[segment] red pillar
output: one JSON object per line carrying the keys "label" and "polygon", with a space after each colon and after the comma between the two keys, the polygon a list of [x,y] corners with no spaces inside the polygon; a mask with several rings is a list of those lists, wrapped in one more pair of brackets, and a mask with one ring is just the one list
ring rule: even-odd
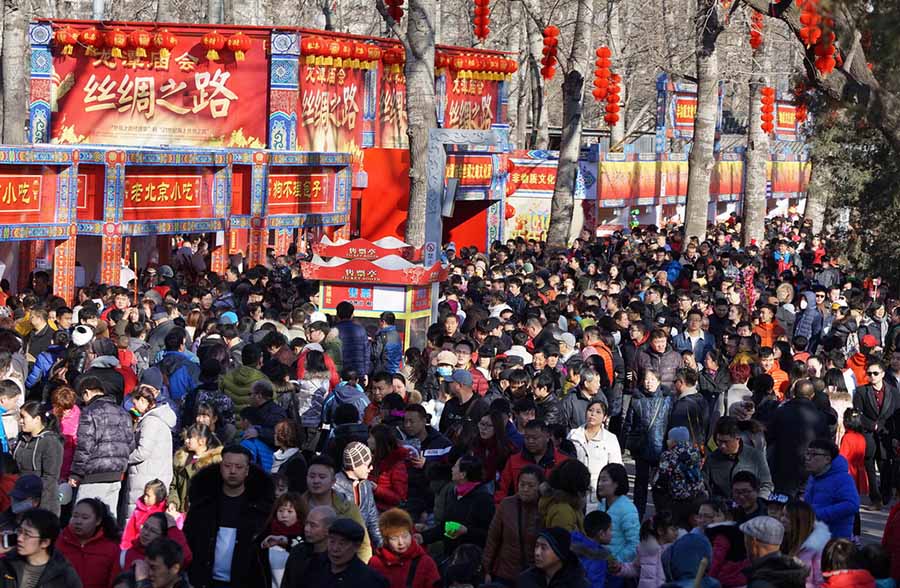
{"label": "red pillar", "polygon": [[19,292],[27,287],[29,275],[34,269],[35,262],[38,256],[38,249],[42,242],[33,240],[31,241],[23,241],[19,243],[19,260],[18,279],[17,284]]}
{"label": "red pillar", "polygon": [[74,234],[67,239],[56,242],[53,253],[54,258],[53,273],[53,291],[55,295],[64,299],[70,307],[74,303],[75,283],[76,237]]}
{"label": "red pillar", "polygon": [[101,265],[100,280],[102,284],[119,286],[121,263],[123,248],[123,239],[117,230],[114,234],[104,234],[101,238]]}

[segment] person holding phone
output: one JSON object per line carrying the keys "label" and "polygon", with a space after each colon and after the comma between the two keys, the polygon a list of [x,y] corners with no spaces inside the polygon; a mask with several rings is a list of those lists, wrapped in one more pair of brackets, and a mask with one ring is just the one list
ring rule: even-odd
{"label": "person holding phone", "polygon": [[[40,586],[44,588],[79,588],[83,585],[76,571],[61,553],[53,548],[56,540],[60,533],[60,522],[56,515],[44,509],[30,509],[24,513],[15,535],[9,534],[3,536],[3,544],[1,550],[5,555],[0,561],[0,573],[4,578],[4,586]],[[15,544],[9,544],[14,536]]]}

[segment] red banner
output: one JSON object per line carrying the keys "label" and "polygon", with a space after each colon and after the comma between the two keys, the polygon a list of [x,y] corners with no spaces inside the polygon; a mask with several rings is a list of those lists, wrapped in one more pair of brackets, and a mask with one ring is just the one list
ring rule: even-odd
{"label": "red banner", "polygon": [[243,61],[236,61],[233,52],[223,49],[218,60],[210,61],[200,43],[203,31],[170,27],[178,43],[167,56],[150,49],[145,57],[138,57],[133,49],[124,50],[122,58],[113,57],[110,48],[76,47],[73,56],[54,55],[52,141],[58,143],[105,143],[131,145],[193,145],[262,148],[266,142],[268,67],[263,36],[250,36],[251,46]]}
{"label": "red banner", "polygon": [[333,190],[329,175],[322,173],[294,172],[296,173],[284,173],[270,174],[268,178],[268,209],[270,214],[305,214],[315,212],[330,212]]}
{"label": "red banner", "polygon": [[41,211],[41,185],[42,177],[38,175],[10,175],[2,174],[0,178],[0,210],[5,212],[26,213],[36,213]]}
{"label": "red banner", "polygon": [[499,82],[491,80],[472,79],[459,77],[459,72],[447,74],[447,103],[444,116],[444,127],[449,128],[475,130],[489,130],[494,122],[498,100]]}
{"label": "red banner", "polygon": [[431,287],[416,288],[413,292],[411,307],[411,312],[430,310],[431,306]]}
{"label": "red banner", "polygon": [[776,118],[775,122],[776,126],[775,131],[777,134],[793,136],[797,134],[796,105],[783,102],[776,102]]}
{"label": "red banner", "polygon": [[46,222],[53,222],[55,217],[57,176],[38,166],[5,166],[4,173],[0,174],[0,222],[7,224],[16,224]]}
{"label": "red banner", "polygon": [[493,164],[491,156],[472,156],[448,155],[445,174],[446,179],[454,178],[458,179],[460,186],[490,187],[493,173]]}
{"label": "red banner", "polygon": [[695,94],[676,94],[675,99],[675,119],[674,124],[675,128],[685,131],[692,131],[697,108],[697,98]]}
{"label": "red banner", "polygon": [[373,284],[416,285],[426,285],[433,282],[446,280],[447,272],[438,262],[430,267],[415,265],[405,269],[385,269],[366,260],[356,259],[336,266],[319,265],[311,262],[302,262],[301,267],[304,277],[311,279],[330,281]]}
{"label": "red banner", "polygon": [[404,73],[385,71],[381,77],[378,122],[379,132],[381,139],[381,148],[408,148],[407,125],[407,114],[405,109],[406,91],[406,83]]}
{"label": "red banner", "polygon": [[337,304],[343,301],[350,302],[356,310],[374,310],[374,303],[373,288],[346,284],[333,284],[324,286],[324,295],[323,306],[326,308],[335,308]]}
{"label": "red banner", "polygon": [[205,185],[207,181],[201,174],[168,175],[154,174],[128,174],[125,179],[124,210],[124,220],[145,220],[183,218],[200,218],[211,215],[210,191]]}
{"label": "red banner", "polygon": [[556,162],[536,162],[532,165],[510,159],[510,170],[508,182],[511,186],[506,193],[513,193],[510,191],[537,191],[552,192],[555,187],[557,167]]}
{"label": "red banner", "polygon": [[341,151],[355,153],[361,149],[363,125],[363,110],[365,91],[365,70],[357,68],[328,66],[302,63],[300,70],[300,102],[298,110],[301,118],[298,128],[298,146],[303,150],[336,152]]}

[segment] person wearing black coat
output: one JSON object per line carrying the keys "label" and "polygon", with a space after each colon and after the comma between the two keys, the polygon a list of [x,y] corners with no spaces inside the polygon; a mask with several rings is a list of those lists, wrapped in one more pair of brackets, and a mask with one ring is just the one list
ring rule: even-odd
{"label": "person wearing black coat", "polygon": [[533,389],[536,408],[535,412],[536,418],[541,420],[548,425],[566,425],[566,420],[562,412],[560,399],[557,396],[553,389],[553,384],[550,374],[542,373],[534,378]]}
{"label": "person wearing black coat", "polygon": [[797,464],[804,463],[805,455],[811,440],[828,438],[828,429],[825,415],[816,406],[811,399],[815,394],[813,383],[805,379],[796,383],[794,390],[795,397],[778,407],[775,411],[772,426],[767,429],[767,442],[769,446],[770,468],[776,493],[794,498],[801,494],[809,473]]}
{"label": "person wearing black coat", "polygon": [[691,441],[697,446],[705,446],[709,435],[709,407],[705,398],[697,390],[698,375],[696,371],[689,368],[681,368],[676,371],[676,376],[674,384],[676,395],[669,413],[667,431],[677,427],[686,427],[690,433]]}
{"label": "person wearing black coat", "polygon": [[723,362],[719,364],[720,358],[716,352],[707,353],[703,361],[704,365],[699,374],[697,389],[707,402],[709,413],[708,421],[709,431],[713,431],[719,418],[726,415],[722,406],[723,402],[720,400],[731,386],[730,375]]}
{"label": "person wearing black coat", "polygon": [[[254,537],[263,531],[274,502],[274,485],[270,477],[251,463],[250,452],[240,446],[229,446],[223,450],[221,463],[209,466],[194,475],[189,488],[189,508],[183,530],[194,557],[190,570],[190,580],[194,588],[208,588],[219,582],[245,588],[266,588],[264,576],[256,564]],[[214,568],[220,540],[231,541],[230,579],[214,578]]]}
{"label": "person wearing black coat", "polygon": [[[874,509],[878,510],[882,504],[882,498],[891,499],[893,486],[893,453],[891,443],[890,424],[891,418],[900,407],[900,393],[885,379],[885,367],[882,362],[871,360],[866,368],[870,383],[856,388],[853,397],[853,408],[859,411],[866,443],[865,466],[869,482],[869,493]],[[876,463],[881,477],[879,485],[875,483],[876,477],[875,467]]]}
{"label": "person wearing black coat", "polygon": [[[82,588],[82,583],[76,572],[62,554],[57,551],[53,551],[36,584],[42,588]],[[13,554],[0,560],[0,588],[18,588],[23,585],[23,577],[27,563],[25,559],[17,555]]]}
{"label": "person wearing black coat", "polygon": [[38,432],[21,432],[19,436],[13,453],[13,457],[18,465],[20,475],[34,474],[42,479],[42,489],[40,507],[58,516],[60,511],[58,484],[63,457],[63,441],[58,433],[45,427],[50,415],[42,414],[33,417],[30,412],[41,409],[37,403],[30,402],[23,405],[23,413],[27,412],[31,418],[31,423],[37,422],[42,429]]}
{"label": "person wearing black coat", "polygon": [[[446,499],[442,514],[435,505],[436,525],[422,531],[423,544],[427,545],[443,539],[444,545],[444,553],[452,553],[460,544],[473,544],[483,549],[486,542],[488,529],[493,518],[495,507],[493,496],[486,485],[481,483],[483,476],[483,465],[480,459],[471,455],[464,455],[454,464],[452,472],[452,483],[444,491],[451,494]],[[449,521],[462,525],[462,529],[449,533],[446,525]]]}
{"label": "person wearing black coat", "polygon": [[586,577],[585,572],[578,559],[571,549],[571,539],[568,532],[558,527],[542,530],[536,541],[534,557],[535,565],[527,569],[520,575],[516,584],[517,588],[589,588],[590,584]]}

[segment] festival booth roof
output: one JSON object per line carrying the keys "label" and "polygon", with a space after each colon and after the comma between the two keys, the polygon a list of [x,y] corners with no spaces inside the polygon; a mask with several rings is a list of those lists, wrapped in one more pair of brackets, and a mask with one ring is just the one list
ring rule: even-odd
{"label": "festival booth roof", "polygon": [[318,253],[314,253],[312,260],[301,264],[304,277],[321,281],[366,284],[387,284],[409,286],[424,286],[445,280],[448,274],[447,269],[439,261],[430,267],[415,263],[395,253],[410,250],[410,245],[388,236],[375,242],[360,239],[336,243],[329,241],[316,247],[321,252],[338,252],[344,249],[349,253],[351,243],[355,243],[353,250],[360,246],[365,247],[365,254],[378,251],[386,251],[390,253],[374,259],[370,257],[350,259],[343,257],[332,257],[325,261]]}
{"label": "festival booth roof", "polygon": [[325,235],[320,242],[313,247],[314,253],[322,257],[328,257],[367,260],[374,260],[390,256],[398,256],[404,259],[415,261],[421,260],[422,249],[414,247],[392,236],[383,237],[375,241],[360,238],[351,240],[339,239],[332,241]]}

